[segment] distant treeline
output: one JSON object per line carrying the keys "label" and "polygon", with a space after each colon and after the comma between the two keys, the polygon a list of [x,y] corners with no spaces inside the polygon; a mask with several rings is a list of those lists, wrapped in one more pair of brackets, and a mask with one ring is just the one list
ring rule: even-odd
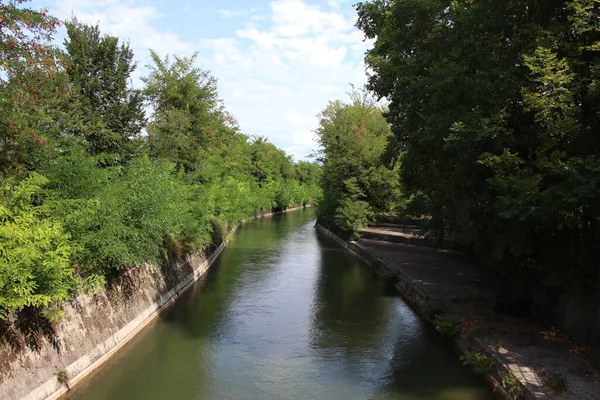
{"label": "distant treeline", "polygon": [[[65,23],[68,34],[61,49],[50,45],[59,21],[43,11],[32,10],[21,0],[0,2],[0,319],[10,319],[23,308],[37,310],[52,321],[61,317],[60,302],[71,299],[79,290],[97,290],[119,271],[145,263],[160,263],[171,257],[203,250],[221,241],[230,228],[256,213],[314,202],[320,197],[320,165],[302,161],[294,163],[291,157],[264,138],[245,135],[219,99],[215,77],[195,65],[195,57],[161,57],[154,53],[142,90],[131,87],[131,75],[137,66],[128,43],[74,19]],[[149,116],[144,112],[147,107],[153,111]]]}

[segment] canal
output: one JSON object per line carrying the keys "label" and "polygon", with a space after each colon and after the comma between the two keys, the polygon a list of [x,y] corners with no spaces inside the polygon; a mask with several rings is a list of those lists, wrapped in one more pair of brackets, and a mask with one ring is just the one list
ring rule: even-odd
{"label": "canal", "polygon": [[70,394],[70,399],[201,399],[303,399],[486,400],[495,398],[484,384],[459,362],[449,345],[430,327],[424,324],[402,300],[364,264],[315,230],[313,211],[308,209],[284,215],[250,221],[238,230],[203,281],[199,282],[113,358]]}

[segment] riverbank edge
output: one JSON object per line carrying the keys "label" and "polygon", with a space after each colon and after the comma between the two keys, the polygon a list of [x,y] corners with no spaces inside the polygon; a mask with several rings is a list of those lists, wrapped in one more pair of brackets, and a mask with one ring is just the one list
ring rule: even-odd
{"label": "riverbank edge", "polygon": [[[68,380],[68,388],[74,388],[93,372],[103,365],[116,354],[164,311],[178,299],[180,295],[193,286],[193,284],[206,274],[213,263],[227,245],[235,231],[247,221],[285,213],[311,207],[310,203],[302,206],[290,208],[283,210],[259,214],[242,221],[231,230],[223,241],[209,256],[196,266],[193,267],[193,272],[183,278],[174,288],[163,294],[152,304],[116,332],[95,347],[94,351],[82,356],[65,368],[67,375],[73,377]],[[55,375],[31,391],[20,400],[57,400],[69,391],[64,383],[59,382],[59,378]],[[94,354],[99,357],[94,359],[89,355]]]}
{"label": "riverbank edge", "polygon": [[[397,269],[392,267],[355,241],[343,239],[324,226],[317,222],[315,225],[316,229],[365,262],[374,269],[377,274],[385,278],[394,277],[394,284],[404,300],[408,302],[411,307],[422,318],[435,327],[434,317],[430,311],[440,305],[432,299],[424,288]],[[495,362],[492,372],[482,375],[493,390],[508,400],[514,399],[502,385],[501,373],[510,373],[509,367],[491,353],[483,343],[473,333],[464,333],[450,339],[461,355],[474,351],[484,354]],[[522,389],[522,398],[528,400],[537,400],[535,394],[528,390],[525,386],[521,385]]]}

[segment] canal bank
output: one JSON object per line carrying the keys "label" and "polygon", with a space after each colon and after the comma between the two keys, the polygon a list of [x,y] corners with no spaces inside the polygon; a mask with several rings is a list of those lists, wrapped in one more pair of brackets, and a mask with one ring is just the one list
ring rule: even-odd
{"label": "canal bank", "polygon": [[[33,400],[56,399],[66,392],[68,387],[73,387],[112,357],[198,280],[203,277],[227,244],[236,227],[220,245],[203,254],[190,254],[161,266],[144,265],[128,270],[116,278],[109,288],[97,294],[80,293],[74,300],[63,305],[64,317],[54,325],[35,317],[17,326],[14,334],[4,334],[5,340],[0,342],[0,398]],[[268,217],[278,213],[269,212],[256,217]],[[282,212],[294,211],[300,208],[292,208]]]}
{"label": "canal bank", "polygon": [[600,375],[595,367],[579,353],[576,345],[566,340],[552,328],[540,325],[532,320],[495,309],[500,293],[497,280],[454,254],[421,247],[398,243],[381,235],[377,238],[346,241],[324,226],[316,224],[318,230],[370,264],[379,274],[391,280],[402,295],[420,315],[440,330],[450,335],[463,356],[468,358],[493,387],[506,398],[592,400],[600,399]]}

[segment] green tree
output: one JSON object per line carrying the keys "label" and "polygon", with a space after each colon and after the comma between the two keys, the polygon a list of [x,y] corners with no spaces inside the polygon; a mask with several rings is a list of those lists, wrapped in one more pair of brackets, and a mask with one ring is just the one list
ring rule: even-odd
{"label": "green tree", "polygon": [[293,169],[293,176],[300,184],[307,185],[314,185],[319,184],[321,177],[321,168],[318,163],[314,162],[303,161],[299,161],[294,164]]}
{"label": "green tree", "polygon": [[47,115],[48,111],[46,101],[54,95],[52,81],[55,77],[56,69],[56,61],[53,50],[49,43],[59,23],[57,19],[48,15],[46,10],[37,11],[23,6],[24,0],[0,1],[0,175],[8,175],[20,172],[30,167],[36,157],[43,149],[47,140],[44,129],[48,123]]}
{"label": "green tree", "polygon": [[259,136],[254,139],[250,146],[250,155],[252,163],[252,174],[259,183],[265,183],[277,181],[284,181],[292,177],[292,160],[290,156],[270,142],[266,137]]}
{"label": "green tree", "polygon": [[385,110],[364,92],[354,91],[351,95],[351,104],[338,101],[331,102],[319,116],[320,122],[319,127],[316,131],[320,148],[317,154],[317,160],[323,164],[322,187],[324,195],[318,209],[322,216],[335,219],[338,226],[348,231],[353,231],[369,222],[375,214],[392,211],[400,197],[397,169],[384,165],[382,159],[391,135],[390,129],[382,113]]}
{"label": "green tree", "polygon": [[394,134],[391,151],[402,156],[402,181],[409,193],[425,195],[439,237],[448,231],[477,250],[487,261],[502,261],[504,265],[526,265],[542,272],[540,280],[551,284],[572,285],[572,289],[595,285],[599,272],[598,241],[600,237],[600,140],[598,136],[600,107],[598,85],[600,66],[600,29],[598,23],[598,2],[593,0],[511,1],[375,0],[358,4],[358,27],[375,42],[365,59],[371,72],[368,88],[390,102],[387,118]]}
{"label": "green tree", "polygon": [[83,131],[92,154],[104,153],[117,157],[117,161],[126,162],[136,153],[136,143],[145,124],[144,101],[141,91],[131,88],[130,78],[136,67],[133,52],[127,43],[119,43],[119,38],[109,35],[102,35],[98,26],[85,25],[75,18],[65,23],[67,30],[67,37],[64,42],[65,50],[63,57],[66,63],[66,71],[72,84],[79,90],[85,109],[85,116],[87,125],[97,125],[96,129]]}
{"label": "green tree", "polygon": [[148,127],[149,141],[151,154],[157,157],[165,158],[184,168],[188,172],[197,169],[200,159],[201,150],[210,147],[214,142],[220,130],[224,127],[217,89],[216,80],[209,72],[194,66],[196,55],[189,57],[174,56],[172,62],[169,56],[162,60],[155,52],[150,51],[154,64],[149,66],[150,75],[142,79],[146,85],[145,92],[154,108],[153,118]]}

